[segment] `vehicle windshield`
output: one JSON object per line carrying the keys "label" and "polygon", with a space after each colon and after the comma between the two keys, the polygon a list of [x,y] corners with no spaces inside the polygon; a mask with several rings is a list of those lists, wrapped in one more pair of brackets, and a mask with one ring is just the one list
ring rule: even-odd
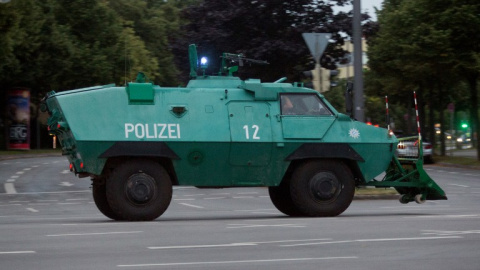
{"label": "vehicle windshield", "polygon": [[281,94],[281,115],[300,115],[311,116],[328,115],[332,115],[332,113],[316,94],[295,94],[290,93],[286,94]]}

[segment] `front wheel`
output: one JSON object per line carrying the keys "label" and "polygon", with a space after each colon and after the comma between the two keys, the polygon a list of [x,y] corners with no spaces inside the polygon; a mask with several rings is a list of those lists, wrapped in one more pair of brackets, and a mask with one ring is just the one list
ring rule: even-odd
{"label": "front wheel", "polygon": [[291,191],[292,200],[296,206],[304,215],[316,217],[329,217],[336,216],[344,212],[352,202],[355,190],[355,184],[353,174],[347,165],[340,161],[330,160],[319,160],[305,163],[297,168],[293,174],[290,187]]}
{"label": "front wheel", "polygon": [[159,164],[151,160],[134,160],[126,162],[115,168],[107,179],[106,187],[106,191],[108,202],[113,212],[125,220],[136,221],[145,221],[154,220],[165,212],[171,202],[172,194],[172,184],[169,176],[165,169]]}

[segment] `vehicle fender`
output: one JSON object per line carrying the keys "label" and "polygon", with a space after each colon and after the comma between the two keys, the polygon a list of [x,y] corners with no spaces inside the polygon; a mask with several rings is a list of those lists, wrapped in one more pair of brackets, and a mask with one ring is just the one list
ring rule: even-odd
{"label": "vehicle fender", "polygon": [[349,144],[343,143],[304,143],[293,152],[285,158],[286,161],[290,161],[302,159],[317,158],[334,158],[345,159],[364,162],[364,160]]}

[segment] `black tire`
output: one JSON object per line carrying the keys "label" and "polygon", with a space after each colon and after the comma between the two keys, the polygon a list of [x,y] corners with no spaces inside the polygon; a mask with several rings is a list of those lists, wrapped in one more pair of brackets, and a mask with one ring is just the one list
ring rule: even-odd
{"label": "black tire", "polygon": [[113,212],[125,220],[136,221],[148,221],[156,219],[165,212],[171,202],[172,194],[172,182],[166,170],[159,164],[151,160],[143,159],[139,159],[126,162],[115,168],[107,179],[106,188],[107,200]]}
{"label": "black tire", "polygon": [[114,212],[108,203],[106,195],[106,185],[104,184],[99,184],[93,183],[92,186],[92,192],[94,201],[99,211],[107,217],[114,220],[122,220],[121,217]]}
{"label": "black tire", "polygon": [[353,175],[350,169],[342,161],[328,160],[319,160],[305,163],[299,166],[293,173],[290,188],[292,200],[298,209],[306,216],[319,217],[330,217],[339,215],[345,211],[352,202],[355,190],[355,183]]}
{"label": "black tire", "polygon": [[292,200],[290,190],[290,181],[285,178],[279,186],[273,186],[269,187],[269,195],[272,202],[277,209],[281,212],[289,216],[297,217],[303,215],[301,211],[296,207]]}

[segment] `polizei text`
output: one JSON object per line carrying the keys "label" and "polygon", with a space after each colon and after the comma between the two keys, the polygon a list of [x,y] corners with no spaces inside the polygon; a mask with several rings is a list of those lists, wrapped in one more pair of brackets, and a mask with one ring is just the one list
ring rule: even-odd
{"label": "polizei text", "polygon": [[147,124],[139,123],[135,124],[131,123],[125,123],[125,138],[130,138],[134,136],[139,139],[180,139],[181,137],[180,124],[176,124],[174,123],[170,124],[160,123]]}

